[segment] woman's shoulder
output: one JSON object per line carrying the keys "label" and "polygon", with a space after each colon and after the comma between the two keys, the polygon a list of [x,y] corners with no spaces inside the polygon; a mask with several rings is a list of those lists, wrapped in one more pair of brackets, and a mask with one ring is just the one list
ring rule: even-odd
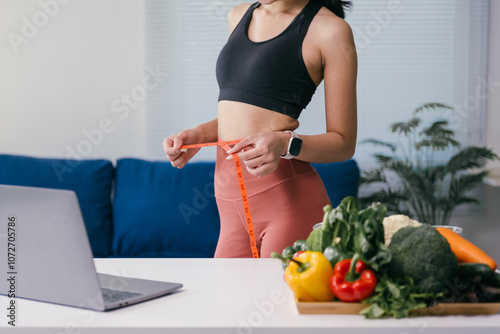
{"label": "woman's shoulder", "polygon": [[244,3],[234,7],[229,11],[228,18],[228,22],[230,30],[231,31],[234,29],[245,13],[249,8],[252,4],[250,3]]}
{"label": "woman's shoulder", "polygon": [[325,7],[322,7],[316,15],[310,25],[306,38],[308,41],[309,45],[314,46],[321,53],[321,57],[323,62],[322,67],[327,63],[332,63],[330,60],[338,58],[340,52],[344,52],[349,49],[348,57],[355,57],[356,52],[354,38],[352,30],[349,24],[343,19],[339,17]]}
{"label": "woman's shoulder", "polygon": [[339,17],[325,7],[322,7],[315,17],[310,26],[310,30],[314,31],[315,35],[319,36],[323,39],[326,39],[327,41],[342,40],[346,38],[351,38],[353,34],[352,30],[349,24],[343,19]]}

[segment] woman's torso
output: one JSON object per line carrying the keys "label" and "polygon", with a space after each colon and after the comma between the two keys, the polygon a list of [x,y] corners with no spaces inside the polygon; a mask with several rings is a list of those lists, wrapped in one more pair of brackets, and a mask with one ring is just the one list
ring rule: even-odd
{"label": "woman's torso", "polygon": [[[220,100],[218,107],[218,137],[225,140],[239,139],[254,133],[263,132],[288,130],[295,130],[299,125],[298,120],[288,115],[250,104],[226,100]],[[253,42],[261,42],[270,40],[279,35],[286,30],[303,7],[299,8],[292,13],[284,13],[274,17],[269,14],[263,6],[259,6],[253,11],[248,29],[248,38]],[[302,46],[302,57],[309,76],[316,86],[320,83],[323,78],[321,52],[320,54],[319,45],[314,30],[317,28],[313,19],[304,38]],[[232,28],[233,29],[243,16],[249,6],[247,5],[238,15]],[[323,7],[317,15],[321,15],[321,10],[327,10]]]}

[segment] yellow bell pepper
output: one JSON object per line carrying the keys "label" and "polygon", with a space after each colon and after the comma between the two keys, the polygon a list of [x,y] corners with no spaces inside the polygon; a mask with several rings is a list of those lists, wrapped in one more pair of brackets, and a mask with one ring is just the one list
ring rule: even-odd
{"label": "yellow bell pepper", "polygon": [[311,302],[318,301],[324,302],[333,300],[334,296],[330,287],[330,280],[333,274],[333,270],[329,261],[321,252],[313,251],[305,251],[297,256],[294,260],[290,261],[285,270],[285,279],[299,301],[307,301]]}

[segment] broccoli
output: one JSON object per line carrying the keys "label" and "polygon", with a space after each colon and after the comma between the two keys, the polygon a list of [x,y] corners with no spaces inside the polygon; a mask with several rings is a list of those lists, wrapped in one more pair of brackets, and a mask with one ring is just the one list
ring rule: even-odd
{"label": "broccoli", "polygon": [[438,293],[445,290],[446,284],[450,284],[454,279],[458,266],[458,262],[456,257],[445,238],[434,228],[428,225],[422,225],[418,227],[405,227],[397,231],[392,238],[389,248],[392,254],[392,259],[388,266],[388,271],[390,276],[403,279],[406,276],[411,277],[417,290],[422,293]]}

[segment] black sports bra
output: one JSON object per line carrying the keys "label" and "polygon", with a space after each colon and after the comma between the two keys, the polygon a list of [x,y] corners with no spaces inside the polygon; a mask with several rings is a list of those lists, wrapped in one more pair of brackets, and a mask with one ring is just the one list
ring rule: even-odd
{"label": "black sports bra", "polygon": [[316,89],[316,85],[309,75],[302,56],[302,43],[312,19],[323,5],[319,0],[310,0],[302,10],[282,33],[268,40],[260,42],[252,42],[248,36],[248,29],[254,9],[260,5],[259,1],[251,5],[231,34],[226,44],[221,51],[217,60],[216,73],[220,91],[218,100],[228,100],[246,103],[288,115],[297,120],[301,112],[309,103]]}

